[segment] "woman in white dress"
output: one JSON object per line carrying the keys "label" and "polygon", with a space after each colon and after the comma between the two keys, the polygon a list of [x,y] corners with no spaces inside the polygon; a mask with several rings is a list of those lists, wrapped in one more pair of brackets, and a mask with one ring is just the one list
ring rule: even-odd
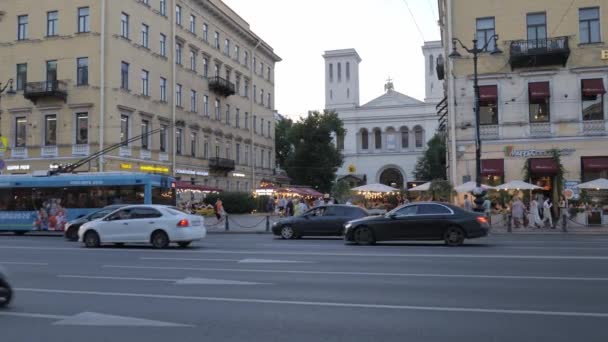
{"label": "woman in white dress", "polygon": [[547,198],[543,204],[543,215],[544,219],[543,222],[543,226],[545,226],[547,221],[548,221],[549,225],[550,228],[554,228],[553,225],[551,209],[553,205],[551,202],[549,198]]}
{"label": "woman in white dress", "polygon": [[533,199],[530,204],[530,211],[533,216],[531,224],[532,222],[534,226],[534,227],[539,228],[541,227],[542,221],[540,217],[539,208],[539,204],[537,200]]}

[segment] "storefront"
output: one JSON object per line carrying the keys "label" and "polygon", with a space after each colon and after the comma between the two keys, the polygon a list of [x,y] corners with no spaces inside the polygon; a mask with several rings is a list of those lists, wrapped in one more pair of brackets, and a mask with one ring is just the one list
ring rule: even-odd
{"label": "storefront", "polygon": [[581,181],[584,182],[591,181],[600,178],[608,178],[608,157],[602,156],[598,156],[596,157],[581,157]]}
{"label": "storefront", "polygon": [[504,176],[505,172],[504,167],[504,159],[481,159],[481,169],[482,183],[488,185],[492,186],[496,186],[504,183]]}

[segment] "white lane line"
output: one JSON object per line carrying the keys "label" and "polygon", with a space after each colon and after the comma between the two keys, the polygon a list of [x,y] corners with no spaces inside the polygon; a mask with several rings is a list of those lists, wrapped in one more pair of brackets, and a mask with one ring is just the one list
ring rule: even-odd
{"label": "white lane line", "polygon": [[50,265],[48,263],[32,262],[20,262],[4,261],[0,261],[0,264],[11,265],[23,265],[42,266],[46,266]]}
{"label": "white lane line", "polygon": [[500,279],[523,280],[552,280],[575,281],[608,281],[608,277],[570,277],[548,276],[529,276],[507,275],[485,275],[463,274],[435,274],[413,273],[397,273],[375,272],[357,272],[335,271],[316,271],[292,270],[247,269],[221,268],[174,267],[150,266],[104,265],[103,268],[134,269],[178,270],[197,271],[237,272],[254,273],[273,273],[296,274],[340,275],[371,276],[415,277],[442,278],[462,278],[485,279]]}
{"label": "white lane line", "polygon": [[173,258],[153,257],[140,257],[140,260],[157,260],[178,261],[222,261],[233,262],[237,262],[240,260],[238,259],[225,259],[205,258]]}
{"label": "white lane line", "polygon": [[57,275],[57,277],[62,278],[85,279],[111,280],[121,280],[144,281],[157,281],[174,282],[178,279],[155,278],[128,277],[103,276],[95,276],[73,275]]}
{"label": "white lane line", "polygon": [[608,313],[596,312],[556,311],[530,310],[516,310],[506,309],[484,308],[450,307],[401,305],[379,304],[349,303],[331,302],[301,301],[278,300],[247,298],[217,297],[192,296],[136,293],[112,292],[47,289],[29,288],[16,288],[17,291],[42,293],[88,295],[119,297],[146,298],[177,300],[227,302],[238,303],[261,304],[291,305],[304,306],[333,307],[346,308],[369,309],[413,310],[418,311],[452,312],[505,314],[520,315],[555,316],[578,317],[585,317],[608,318]]}
{"label": "white lane line", "polygon": [[218,279],[204,278],[188,277],[181,279],[152,278],[130,277],[102,276],[69,275],[56,275],[60,278],[85,279],[108,280],[146,281],[157,281],[174,283],[177,285],[271,285],[273,284],[232,280]]}
{"label": "white lane line", "polygon": [[69,318],[71,316],[61,315],[44,314],[32,313],[8,312],[6,312],[0,311],[0,316],[12,316],[16,317],[37,318],[42,318],[56,320],[61,320]]}

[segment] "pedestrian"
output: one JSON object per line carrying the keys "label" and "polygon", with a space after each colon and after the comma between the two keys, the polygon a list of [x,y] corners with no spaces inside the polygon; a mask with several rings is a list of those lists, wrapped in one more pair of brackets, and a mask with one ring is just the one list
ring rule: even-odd
{"label": "pedestrian", "polygon": [[559,204],[560,216],[561,221],[563,230],[566,231],[567,227],[567,221],[569,217],[568,208],[568,203],[564,196],[561,196]]}
{"label": "pedestrian", "polygon": [[487,219],[490,226],[491,226],[491,217],[492,205],[490,200],[486,197],[486,198],[483,203],[483,205],[484,213]]}
{"label": "pedestrian", "polygon": [[467,194],[465,194],[464,197],[464,209],[467,211],[472,211],[472,204]]}
{"label": "pedestrian", "polygon": [[286,199],[283,197],[281,197],[278,202],[279,208],[279,212],[284,213],[285,208],[287,203]]}
{"label": "pedestrian", "polygon": [[537,199],[533,199],[530,204],[530,211],[533,216],[532,222],[535,228],[541,228],[542,220],[540,216],[540,214],[539,203]]}
{"label": "pedestrian", "polygon": [[292,198],[291,200],[290,198],[287,202],[285,209],[285,216],[293,216],[294,214],[294,206]]}
{"label": "pedestrian", "polygon": [[301,215],[303,214],[309,209],[307,204],[306,203],[306,202],[303,198],[298,205],[299,209],[299,214]]}
{"label": "pedestrian", "polygon": [[551,202],[550,198],[548,198],[544,201],[543,206],[544,217],[543,222],[543,226],[545,226],[548,220],[549,226],[550,228],[555,229],[553,225],[553,223],[551,209],[553,205]]}
{"label": "pedestrian", "polygon": [[218,221],[224,216],[225,216],[225,211],[223,205],[223,204],[220,198],[219,197],[216,201],[214,208],[215,214]]}
{"label": "pedestrian", "polygon": [[513,218],[515,228],[519,228],[521,223],[524,223],[525,207],[521,200],[517,197],[515,197],[511,207],[511,211]]}

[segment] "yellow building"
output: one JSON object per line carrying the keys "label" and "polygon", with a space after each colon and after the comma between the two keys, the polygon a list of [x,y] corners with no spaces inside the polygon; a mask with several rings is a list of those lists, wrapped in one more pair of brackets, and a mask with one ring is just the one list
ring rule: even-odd
{"label": "yellow building", "polygon": [[248,23],[219,0],[66,0],[60,1],[4,0],[0,13],[0,77],[13,79],[14,93],[6,91],[0,101],[0,132],[8,144],[8,150],[2,151],[5,168],[1,172],[9,174],[48,170],[51,165],[72,163],[97,151],[147,132],[155,132],[147,137],[134,141],[90,162],[78,171],[104,171],[127,170],[169,174],[204,185],[230,190],[250,191],[262,179],[272,177],[274,165],[274,66],[280,59],[269,45],[251,31]]}
{"label": "yellow building", "polygon": [[440,24],[445,52],[444,62],[440,67],[445,75],[447,111],[445,129],[448,139],[449,178],[456,185],[475,179],[476,168],[473,69],[473,54],[467,51],[458,40],[471,50],[475,47],[471,38],[478,38],[477,48],[484,51],[479,53],[478,68],[480,107],[481,171],[484,183],[497,183],[524,179],[524,167],[529,169],[529,181],[542,185],[549,193],[555,187],[552,181],[559,170],[550,156],[553,149],[560,150],[566,181],[577,182],[608,176],[608,131],[605,89],[608,83],[608,3],[604,0],[511,0],[439,0]]}

